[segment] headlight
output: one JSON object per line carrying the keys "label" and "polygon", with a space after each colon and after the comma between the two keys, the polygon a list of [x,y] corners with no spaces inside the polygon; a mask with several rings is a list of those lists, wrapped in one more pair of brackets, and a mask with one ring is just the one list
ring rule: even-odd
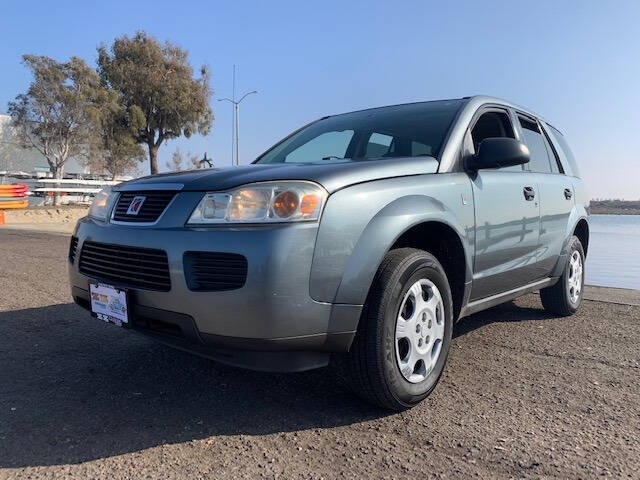
{"label": "headlight", "polygon": [[327,192],[317,184],[303,181],[290,181],[288,182],[267,182],[246,185],[227,192],[215,193],[207,193],[190,216],[188,223],[194,224],[266,223],[274,223],[304,221],[317,221],[327,197]]}
{"label": "headlight", "polygon": [[112,192],[110,187],[107,187],[96,194],[89,210],[89,216],[105,222],[117,195],[115,192]]}

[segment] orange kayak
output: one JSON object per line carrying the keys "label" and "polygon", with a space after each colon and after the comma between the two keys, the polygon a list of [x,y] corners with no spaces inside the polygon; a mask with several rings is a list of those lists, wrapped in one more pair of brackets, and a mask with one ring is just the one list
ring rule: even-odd
{"label": "orange kayak", "polygon": [[21,184],[19,185],[0,185],[0,193],[11,192],[24,192],[28,191],[26,185]]}
{"label": "orange kayak", "polygon": [[17,198],[25,197],[26,196],[26,192],[20,192],[4,191],[0,190],[0,199],[10,198],[14,199]]}
{"label": "orange kayak", "polygon": [[26,198],[25,200],[15,201],[4,201],[0,202],[0,209],[17,209],[26,208],[28,205],[28,201]]}

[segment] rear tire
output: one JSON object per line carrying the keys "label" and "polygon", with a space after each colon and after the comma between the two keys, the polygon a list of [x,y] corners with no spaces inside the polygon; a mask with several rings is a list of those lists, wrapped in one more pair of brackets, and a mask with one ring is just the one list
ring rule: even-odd
{"label": "rear tire", "polygon": [[339,374],[356,394],[371,403],[384,408],[399,411],[412,407],[428,396],[435,387],[443,371],[451,341],[453,321],[451,292],[445,271],[437,259],[428,252],[411,248],[394,249],[386,255],[374,279],[351,351],[337,361]]}
{"label": "rear tire", "polygon": [[584,261],[585,259],[583,247],[578,237],[573,236],[569,242],[567,259],[563,273],[557,283],[540,291],[540,295],[543,307],[551,313],[561,316],[569,316],[574,314],[578,309],[581,303],[584,290]]}

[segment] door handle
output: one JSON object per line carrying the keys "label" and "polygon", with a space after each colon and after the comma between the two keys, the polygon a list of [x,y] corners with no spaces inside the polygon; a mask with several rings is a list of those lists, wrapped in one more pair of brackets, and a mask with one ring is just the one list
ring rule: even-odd
{"label": "door handle", "polygon": [[523,192],[524,196],[527,201],[532,201],[535,197],[535,192],[533,188],[528,186],[526,187],[524,187]]}
{"label": "door handle", "polygon": [[564,195],[567,200],[571,199],[573,194],[571,189],[569,188],[565,188],[564,191]]}

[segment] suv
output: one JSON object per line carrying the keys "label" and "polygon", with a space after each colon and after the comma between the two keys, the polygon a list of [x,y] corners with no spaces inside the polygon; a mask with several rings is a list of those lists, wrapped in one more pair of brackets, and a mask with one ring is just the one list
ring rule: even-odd
{"label": "suv", "polygon": [[101,319],[142,332],[168,344],[235,366],[272,371],[299,371],[326,366],[333,355],[338,372],[361,397],[382,407],[399,410],[411,407],[430,395],[443,371],[457,319],[539,289],[543,306],[555,315],[572,315],[579,307],[583,293],[584,263],[589,238],[585,190],[569,147],[560,131],[527,109],[496,98],[472,97],[383,107],[321,118],[299,129],[247,166],[156,175],[127,182],[98,194],[87,217],[79,220],[70,244],[69,272],[74,300]]}

